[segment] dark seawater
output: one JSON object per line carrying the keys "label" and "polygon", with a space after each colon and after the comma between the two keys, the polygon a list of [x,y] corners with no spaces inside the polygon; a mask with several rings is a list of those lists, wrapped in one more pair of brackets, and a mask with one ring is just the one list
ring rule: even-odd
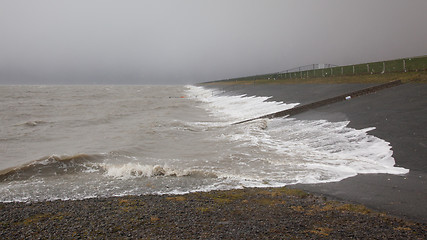
{"label": "dark seawater", "polygon": [[254,121],[239,125],[231,125],[231,123],[294,107],[297,103],[269,102],[267,97],[224,96],[217,92],[193,86],[0,86],[0,201],[33,201],[150,194],[178,194],[196,191],[250,187],[267,187],[301,183],[313,183],[337,181],[361,173],[379,173],[402,174],[409,170],[394,167],[391,146],[383,140],[369,134],[370,128],[357,130],[347,127],[348,122],[302,121],[290,118]]}

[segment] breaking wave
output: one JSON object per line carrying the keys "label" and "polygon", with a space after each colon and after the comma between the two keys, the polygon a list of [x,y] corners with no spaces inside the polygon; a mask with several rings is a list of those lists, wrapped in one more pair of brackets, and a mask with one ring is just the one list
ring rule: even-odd
{"label": "breaking wave", "polygon": [[205,171],[186,169],[182,170],[174,168],[168,166],[152,165],[144,165],[137,163],[128,163],[123,165],[109,164],[101,164],[101,165],[105,171],[105,175],[108,176],[120,179],[126,179],[140,177],[157,177],[161,176],[178,177],[183,177],[188,176],[204,178],[215,178],[218,176],[214,173]]}
{"label": "breaking wave", "polygon": [[[48,117],[32,116],[25,110],[26,117],[10,121],[10,126],[0,140],[10,154],[4,157],[5,168],[17,163],[32,162],[0,171],[0,201],[34,201],[149,194],[176,194],[197,191],[219,190],[246,187],[264,187],[281,186],[298,183],[314,183],[338,181],[359,174],[377,173],[404,174],[409,170],[395,166],[392,148],[388,142],[369,134],[375,128],[355,129],[348,127],[348,122],[331,122],[323,120],[299,120],[291,118],[261,119],[237,125],[232,123],[292,108],[299,104],[269,101],[269,97],[225,96],[200,87],[189,86],[185,87],[143,87],[139,89],[111,87],[106,95],[104,89],[80,89],[76,91],[53,91],[41,99],[46,100],[58,92],[57,101],[47,101],[58,105],[53,112],[51,107],[41,110]],[[66,101],[62,96],[70,92],[78,95]],[[38,158],[48,153],[62,153]]]}
{"label": "breaking wave", "polygon": [[[117,153],[111,153],[109,154],[81,154],[70,156],[58,156],[54,155],[40,159],[18,167],[6,169],[0,172],[0,181],[6,182],[9,181],[19,181],[37,178],[44,179],[42,178],[57,177],[61,175],[84,174],[100,174],[112,178],[124,180],[132,178],[169,176],[170,177],[183,177],[188,176],[204,178],[217,178],[216,174],[212,172],[190,169],[179,169],[164,165],[164,166],[159,165],[143,164],[136,162],[118,163],[111,161],[112,156],[117,159]],[[124,155],[120,158],[130,158]]]}
{"label": "breaking wave", "polygon": [[44,177],[55,176],[63,174],[71,174],[79,172],[90,171],[94,171],[98,170],[95,163],[103,159],[103,155],[77,154],[79,155],[67,156],[58,156],[54,155],[42,158],[26,164],[16,167],[7,169],[0,172],[0,181],[11,181],[26,180],[30,178],[39,177]]}

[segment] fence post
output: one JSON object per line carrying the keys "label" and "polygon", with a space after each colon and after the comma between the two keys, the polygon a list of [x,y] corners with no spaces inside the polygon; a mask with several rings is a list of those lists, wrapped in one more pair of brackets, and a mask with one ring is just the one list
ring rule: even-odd
{"label": "fence post", "polygon": [[404,72],[407,72],[406,66],[406,62],[404,58],[403,60],[403,64]]}
{"label": "fence post", "polygon": [[353,64],[353,75],[355,75],[355,66]]}
{"label": "fence post", "polygon": [[385,62],[383,62],[383,71],[380,73],[384,74],[385,72]]}
{"label": "fence post", "polygon": [[369,64],[367,64],[367,71],[368,75],[370,70],[369,69]]}

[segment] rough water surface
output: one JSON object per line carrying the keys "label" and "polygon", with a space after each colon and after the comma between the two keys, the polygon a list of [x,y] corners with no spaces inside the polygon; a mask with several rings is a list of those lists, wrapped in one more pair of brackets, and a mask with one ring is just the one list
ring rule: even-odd
{"label": "rough water surface", "polygon": [[215,91],[193,86],[0,86],[0,97],[0,201],[35,201],[61,199],[79,199],[128,195],[163,194],[177,194],[198,191],[220,190],[247,187],[262,187],[281,186],[298,183],[315,183],[337,181],[359,174],[376,173],[405,174],[409,170],[395,167],[390,143],[368,134],[374,127],[363,129],[347,128],[348,122],[330,122],[323,120],[299,120],[288,118],[268,120],[264,119],[237,125],[231,123],[291,108],[299,104],[268,101],[268,97],[227,96]]}

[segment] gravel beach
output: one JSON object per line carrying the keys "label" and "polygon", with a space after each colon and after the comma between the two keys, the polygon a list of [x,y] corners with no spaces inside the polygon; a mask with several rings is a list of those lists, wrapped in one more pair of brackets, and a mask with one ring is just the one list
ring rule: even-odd
{"label": "gravel beach", "polygon": [[187,195],[139,196],[119,197],[103,199],[89,199],[77,201],[60,201],[29,203],[0,203],[0,238],[5,239],[424,239],[427,235],[427,225],[403,220],[370,210],[363,206],[334,201],[329,201],[322,197],[308,194],[300,190],[285,188],[264,188],[248,189],[185,194]]}

